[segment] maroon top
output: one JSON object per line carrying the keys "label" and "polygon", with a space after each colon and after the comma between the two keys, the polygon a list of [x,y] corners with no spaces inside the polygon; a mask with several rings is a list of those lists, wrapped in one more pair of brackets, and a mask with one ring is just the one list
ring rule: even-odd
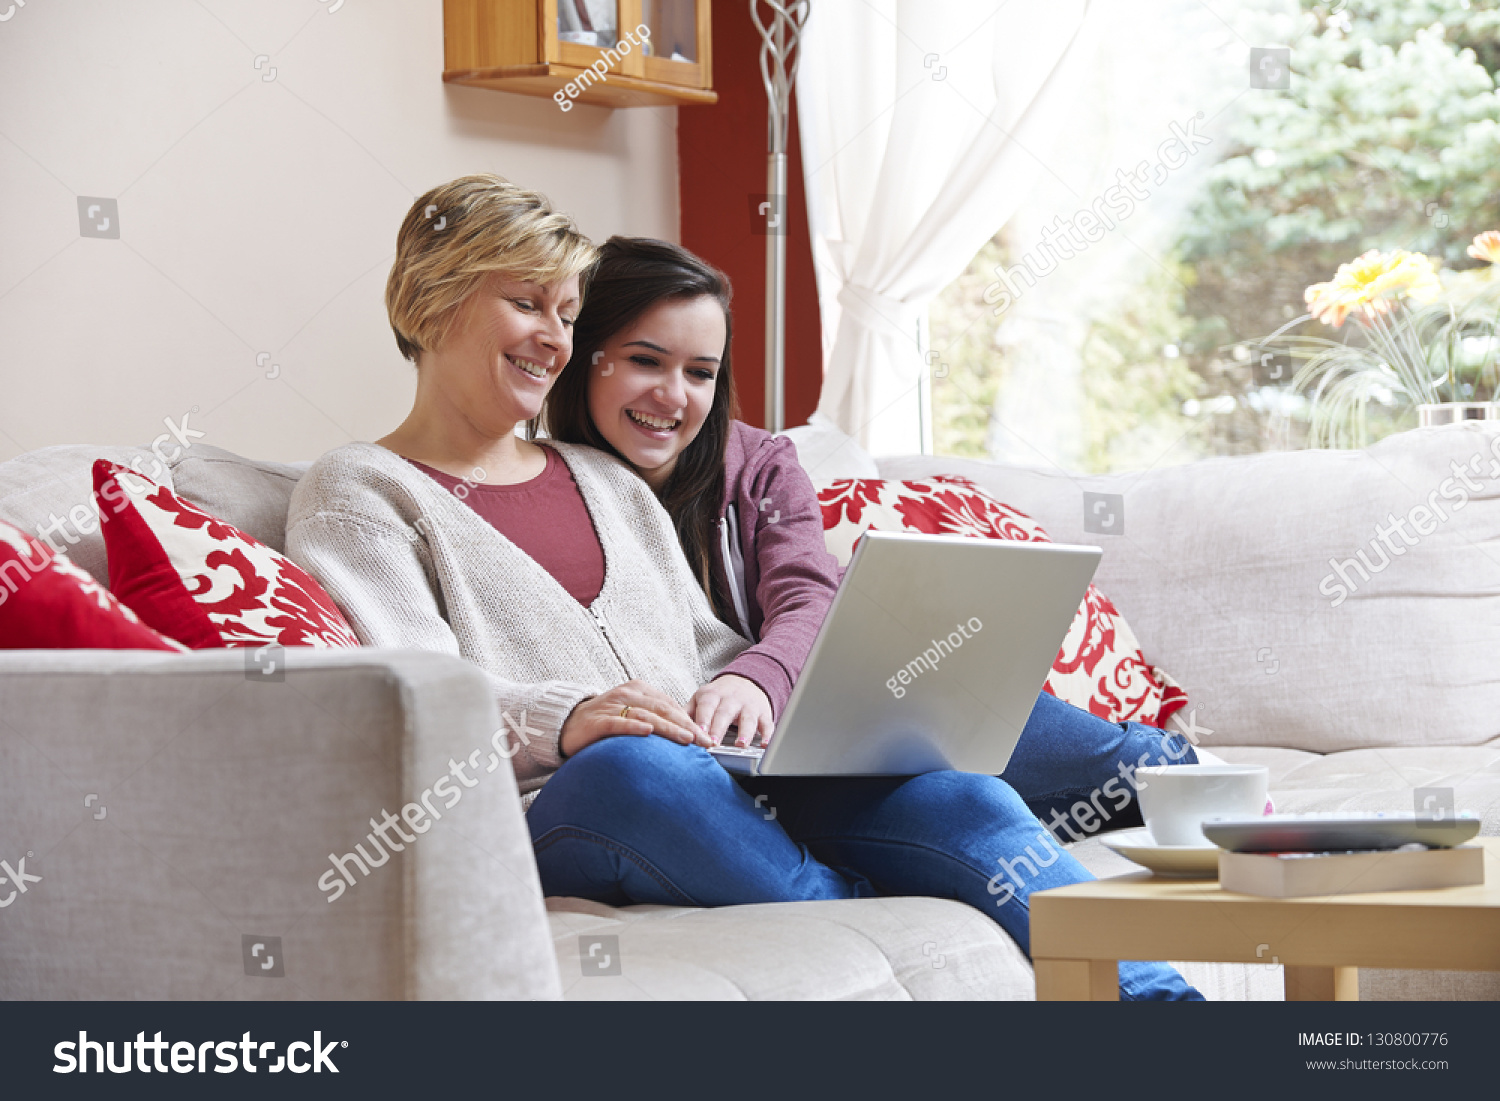
{"label": "maroon top", "polygon": [[[811,480],[798,461],[792,441],[737,421],[732,423],[726,454],[726,484],[721,516],[733,510],[737,522],[749,625],[754,643],[722,670],[753,680],[767,695],[777,718],[782,712],[829,609],[841,575],[836,560],[826,549],[821,508]],[[713,582],[726,596],[730,590],[721,553],[713,556]]]}
{"label": "maroon top", "polygon": [[588,608],[601,591],[606,567],[602,548],[582,496],[567,465],[552,448],[544,448],[547,463],[542,474],[526,482],[508,485],[474,484],[412,460],[408,460],[470,506],[483,519],[549,572],[569,594]]}

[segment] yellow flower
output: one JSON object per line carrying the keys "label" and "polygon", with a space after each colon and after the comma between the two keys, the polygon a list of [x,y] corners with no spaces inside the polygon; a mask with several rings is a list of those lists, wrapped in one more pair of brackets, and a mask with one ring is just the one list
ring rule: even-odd
{"label": "yellow flower", "polygon": [[1467,254],[1474,258],[1487,261],[1492,264],[1500,262],[1500,231],[1491,230],[1476,235],[1467,250]]}
{"label": "yellow flower", "polygon": [[1431,261],[1425,255],[1399,250],[1387,254],[1371,249],[1355,260],[1340,266],[1332,281],[1311,285],[1305,291],[1305,300],[1313,316],[1335,328],[1340,327],[1349,313],[1355,309],[1369,316],[1388,311],[1394,302],[1407,297],[1428,303],[1441,292],[1441,285]]}

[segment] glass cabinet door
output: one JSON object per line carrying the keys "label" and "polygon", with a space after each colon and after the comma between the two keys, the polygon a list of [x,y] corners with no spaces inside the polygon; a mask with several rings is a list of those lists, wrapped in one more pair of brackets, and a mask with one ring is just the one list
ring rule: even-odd
{"label": "glass cabinet door", "polygon": [[695,62],[699,60],[696,0],[643,0],[642,7],[643,22],[650,33],[650,56],[678,62]]}
{"label": "glass cabinet door", "polygon": [[602,49],[613,47],[618,40],[618,8],[616,0],[557,0],[557,36],[559,41]]}

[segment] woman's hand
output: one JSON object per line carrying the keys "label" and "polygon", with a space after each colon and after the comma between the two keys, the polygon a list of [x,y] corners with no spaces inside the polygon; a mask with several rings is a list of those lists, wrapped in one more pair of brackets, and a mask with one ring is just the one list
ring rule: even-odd
{"label": "woman's hand", "polygon": [[559,736],[559,748],[564,756],[571,757],[587,746],[604,738],[623,735],[644,736],[655,734],[685,745],[698,744],[706,747],[710,745],[709,737],[684,709],[662,691],[640,680],[632,680],[578,703],[564,723]]}
{"label": "woman's hand", "polygon": [[707,729],[713,746],[721,745],[730,725],[738,725],[735,746],[746,747],[760,734],[762,746],[768,746],[773,733],[773,711],[768,697],[754,682],[734,674],[724,674],[698,689],[689,704],[689,713],[702,727]]}

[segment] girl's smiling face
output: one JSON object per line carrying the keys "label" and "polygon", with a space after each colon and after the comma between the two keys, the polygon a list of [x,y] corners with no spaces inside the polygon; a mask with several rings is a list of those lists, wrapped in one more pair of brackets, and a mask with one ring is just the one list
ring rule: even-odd
{"label": "girl's smiling face", "polygon": [[723,307],[711,296],[661,300],[601,346],[592,363],[574,365],[590,372],[588,391],[589,413],[600,434],[658,491],[672,473],[679,455],[698,435],[713,405],[720,362],[725,348],[727,327]]}

